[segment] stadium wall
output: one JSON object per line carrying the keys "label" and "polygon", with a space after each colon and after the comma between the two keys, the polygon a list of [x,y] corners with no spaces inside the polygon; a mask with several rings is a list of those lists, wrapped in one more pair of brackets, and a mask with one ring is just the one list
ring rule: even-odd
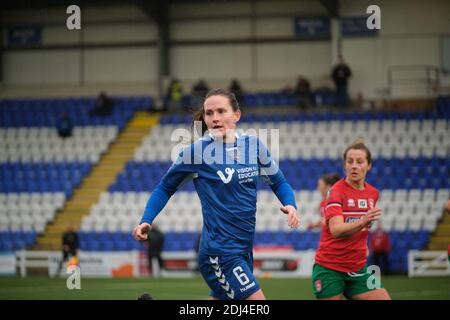
{"label": "stadium wall", "polygon": [[[173,75],[181,79],[187,90],[200,77],[206,78],[215,86],[227,85],[231,77],[238,77],[248,90],[271,90],[293,83],[299,74],[310,78],[314,87],[330,85],[329,74],[333,62],[331,41],[294,41],[293,16],[326,16],[326,10],[318,0],[305,1],[271,1],[216,3],[176,3],[171,6],[171,38],[173,42],[170,58]],[[142,94],[155,94],[158,68],[156,40],[157,34],[156,27],[139,7],[128,5],[106,7],[82,7],[82,31],[68,31],[65,27],[66,12],[61,9],[50,9],[37,13],[33,11],[7,12],[3,18],[5,26],[42,24],[42,44],[53,48],[42,50],[8,50],[3,54],[4,85],[9,86],[44,86],[53,85],[105,87],[116,93],[124,94],[128,90]],[[450,30],[450,2],[443,0],[421,1],[417,0],[409,1],[404,0],[390,1],[385,0],[377,2],[382,10],[382,28],[377,38],[344,38],[342,44],[344,57],[353,68],[354,76],[350,89],[353,96],[360,92],[367,98],[375,98],[388,86],[387,73],[390,66],[415,64],[441,66],[441,37]],[[341,2],[341,16],[364,16],[370,1],[345,0]],[[410,87],[398,93],[418,92],[417,88]],[[249,39],[257,39],[252,43],[244,42]],[[276,41],[261,41],[268,38]],[[7,38],[4,30],[4,44]]]}

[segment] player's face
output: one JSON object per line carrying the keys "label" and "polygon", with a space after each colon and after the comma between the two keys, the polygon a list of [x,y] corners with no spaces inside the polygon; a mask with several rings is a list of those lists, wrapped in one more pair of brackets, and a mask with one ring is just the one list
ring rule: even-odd
{"label": "player's face", "polygon": [[328,190],[328,186],[327,185],[323,179],[319,179],[318,182],[317,186],[317,190],[320,192],[323,197],[325,196]]}
{"label": "player's face", "polygon": [[214,136],[219,137],[225,138],[228,130],[233,130],[236,128],[236,124],[239,120],[241,115],[240,110],[234,111],[227,97],[220,95],[216,95],[210,97],[205,100],[204,107],[204,120],[206,124],[208,129]]}
{"label": "player's face", "polygon": [[349,180],[356,183],[362,181],[364,181],[367,173],[371,168],[371,166],[368,162],[366,153],[364,150],[350,149],[347,153],[346,157],[345,166],[346,173]]}

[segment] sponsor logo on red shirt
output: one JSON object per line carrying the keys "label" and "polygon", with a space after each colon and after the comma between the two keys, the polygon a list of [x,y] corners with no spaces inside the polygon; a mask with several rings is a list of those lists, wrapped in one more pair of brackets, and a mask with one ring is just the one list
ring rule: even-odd
{"label": "sponsor logo on red shirt", "polygon": [[358,199],[358,208],[362,208],[363,209],[367,208],[367,203],[366,199]]}

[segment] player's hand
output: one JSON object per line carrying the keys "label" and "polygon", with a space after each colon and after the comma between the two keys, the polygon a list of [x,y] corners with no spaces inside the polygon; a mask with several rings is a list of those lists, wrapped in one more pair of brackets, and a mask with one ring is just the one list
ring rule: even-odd
{"label": "player's hand", "polygon": [[288,215],[288,225],[292,228],[296,228],[299,226],[299,222],[300,220],[298,216],[297,211],[292,205],[288,205],[280,208],[280,210],[284,213]]}
{"label": "player's hand", "polygon": [[363,216],[361,220],[362,222],[362,226],[365,228],[370,228],[371,225],[380,218],[382,209],[378,208],[373,208],[368,211],[366,215]]}
{"label": "player's hand", "polygon": [[151,229],[151,225],[148,223],[145,222],[135,227],[133,231],[133,235],[134,239],[139,241],[143,241],[147,240],[149,230]]}

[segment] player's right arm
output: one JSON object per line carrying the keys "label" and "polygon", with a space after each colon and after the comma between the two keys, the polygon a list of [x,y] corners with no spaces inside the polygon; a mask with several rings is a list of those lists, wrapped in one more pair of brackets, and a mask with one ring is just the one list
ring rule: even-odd
{"label": "player's right arm", "polygon": [[[176,191],[182,185],[189,180],[196,177],[196,171],[193,160],[194,156],[193,152],[194,148],[191,145],[183,150],[164,176],[152,193],[146,205],[143,215],[139,224],[133,231],[133,236],[136,240],[143,241],[147,239],[147,232],[151,229],[151,225],[156,216],[158,215],[167,203],[170,198]],[[185,157],[184,154],[189,151],[189,155]]]}
{"label": "player's right arm", "polygon": [[372,223],[377,220],[378,220],[381,214],[381,209],[377,208],[373,208],[366,213],[362,218],[356,221],[352,222],[344,222],[344,219],[342,215],[337,215],[329,219],[329,228],[332,235],[336,238],[342,238],[349,237],[363,229],[367,227]]}

